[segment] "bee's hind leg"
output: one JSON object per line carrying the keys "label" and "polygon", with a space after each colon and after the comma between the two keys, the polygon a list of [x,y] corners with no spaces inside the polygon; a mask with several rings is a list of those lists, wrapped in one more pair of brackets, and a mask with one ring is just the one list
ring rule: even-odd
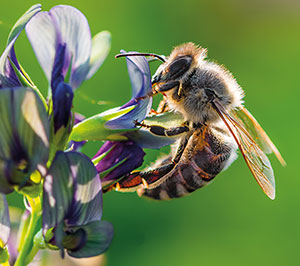
{"label": "bee's hind leg", "polygon": [[112,186],[117,191],[129,192],[136,191],[142,184],[145,189],[158,186],[163,180],[162,178],[168,174],[178,163],[184,151],[190,137],[192,133],[188,133],[185,137],[181,139],[175,155],[172,160],[167,159],[161,162],[159,167],[152,169],[144,171],[137,171],[130,173],[118,182]]}

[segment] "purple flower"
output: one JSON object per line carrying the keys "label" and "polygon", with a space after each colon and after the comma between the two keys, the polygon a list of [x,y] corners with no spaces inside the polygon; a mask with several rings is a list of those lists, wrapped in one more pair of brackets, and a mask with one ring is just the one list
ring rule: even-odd
{"label": "purple flower", "polygon": [[[42,12],[35,16],[26,27],[26,32],[39,62],[46,75],[51,87],[52,93],[54,133],[56,134],[55,139],[59,147],[64,147],[70,131],[71,112],[73,97],[73,89],[76,89],[85,80],[90,78],[98,69],[106,57],[110,49],[110,34],[107,32],[100,32],[92,39],[88,23],[86,18],[80,11],[73,7],[60,5],[54,7],[48,12]],[[61,129],[60,134],[56,133]]]}
{"label": "purple flower", "polygon": [[105,186],[111,183],[112,180],[116,180],[142,165],[145,154],[141,147],[132,141],[125,141],[121,142],[113,141],[106,141],[94,157],[95,158],[104,157],[96,166],[97,171],[100,175],[102,181],[102,185]]}
{"label": "purple flower", "polygon": [[[142,165],[144,156],[145,154],[142,148],[159,148],[165,145],[171,144],[175,140],[162,137],[155,136],[146,130],[142,129],[123,133],[123,136],[128,140],[124,141],[106,141],[94,157],[95,162],[100,161],[96,164],[96,168],[101,177],[104,186],[107,186]],[[121,109],[132,106],[136,107],[133,110],[117,118],[110,120],[105,123],[105,127],[115,130],[124,129],[130,129],[135,128],[135,121],[141,122],[145,119],[151,110],[152,102],[152,98],[146,95],[150,95],[152,91],[151,76],[149,65],[147,59],[142,56],[130,56],[126,58],[129,76],[131,81],[132,89],[132,96],[131,100],[120,108]]]}
{"label": "purple flower", "polygon": [[39,184],[33,182],[30,178],[31,174],[38,169],[41,173],[45,173],[46,165],[49,153],[49,144],[50,132],[48,118],[46,111],[43,104],[40,99],[32,89],[28,88],[4,88],[0,90],[0,121],[1,119],[0,131],[0,193],[11,193],[13,189],[22,190],[25,194],[33,193],[33,195],[39,194],[40,190]]}
{"label": "purple flower", "polygon": [[57,153],[45,178],[43,200],[43,232],[46,243],[57,246],[61,251],[63,256],[63,251],[65,248],[70,256],[78,258],[96,256],[106,251],[110,244],[113,234],[113,229],[110,223],[101,220],[102,214],[102,189],[100,180],[96,170],[89,158],[82,154],[77,152],[57,152]]}
{"label": "purple flower", "polygon": [[109,32],[100,32],[92,38],[87,20],[81,12],[75,8],[70,6],[60,5],[54,7],[48,12],[41,12],[32,19],[26,27],[26,32],[39,62],[46,75],[49,83],[52,83],[53,73],[55,58],[63,45],[65,48],[63,62],[61,68],[62,80],[66,81],[75,90],[83,81],[92,77],[101,65],[106,57],[110,49],[110,42],[111,38]]}

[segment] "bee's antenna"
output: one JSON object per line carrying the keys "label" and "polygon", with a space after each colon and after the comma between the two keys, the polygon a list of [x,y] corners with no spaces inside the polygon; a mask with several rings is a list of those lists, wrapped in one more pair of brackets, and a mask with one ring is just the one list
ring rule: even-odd
{"label": "bee's antenna", "polygon": [[158,59],[163,62],[165,62],[166,61],[164,57],[164,56],[159,55],[151,53],[121,53],[123,54],[118,54],[114,57],[117,58],[131,56],[150,56]]}

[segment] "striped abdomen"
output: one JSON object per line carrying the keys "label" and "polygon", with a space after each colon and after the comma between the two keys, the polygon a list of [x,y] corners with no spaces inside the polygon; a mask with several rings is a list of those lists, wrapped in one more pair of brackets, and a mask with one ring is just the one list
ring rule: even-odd
{"label": "striped abdomen", "polygon": [[[236,157],[235,151],[237,146],[232,144],[232,139],[225,135],[225,132],[207,130],[204,134],[200,130],[195,132],[189,140],[189,142],[179,162],[171,171],[161,178],[161,182],[158,182],[157,186],[146,189],[144,188],[138,190],[139,194],[148,197],[159,200],[167,200],[172,198],[176,198],[184,196],[206,185],[219,173],[233,161]],[[158,165],[154,165],[157,167],[164,164],[168,161],[172,161],[170,156]]]}

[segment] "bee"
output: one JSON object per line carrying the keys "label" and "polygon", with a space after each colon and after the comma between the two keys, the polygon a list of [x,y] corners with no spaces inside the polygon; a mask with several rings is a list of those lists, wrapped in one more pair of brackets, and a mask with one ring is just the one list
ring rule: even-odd
{"label": "bee", "polygon": [[186,43],[175,48],[167,58],[153,54],[123,54],[118,56],[142,55],[155,57],[163,61],[152,78],[153,93],[162,93],[164,98],[159,106],[160,112],[170,111],[180,113],[184,118],[184,123],[176,127],[166,128],[159,125],[147,125],[142,122],[135,125],[147,128],[152,134],[171,137],[180,136],[178,141],[170,154],[157,161],[150,169],[129,173],[117,183],[113,185],[114,189],[120,191],[138,191],[138,194],[144,196],[158,200],[166,200],[184,196],[210,183],[216,175],[228,168],[237,157],[237,149],[239,149],[249,169],[260,186],[269,198],[275,199],[275,182],[272,168],[266,154],[274,152],[281,164],[286,165],[284,160],[276,147],[256,120],[243,105],[244,92],[230,72],[223,67],[213,62],[206,60],[207,50],[192,43]]}

